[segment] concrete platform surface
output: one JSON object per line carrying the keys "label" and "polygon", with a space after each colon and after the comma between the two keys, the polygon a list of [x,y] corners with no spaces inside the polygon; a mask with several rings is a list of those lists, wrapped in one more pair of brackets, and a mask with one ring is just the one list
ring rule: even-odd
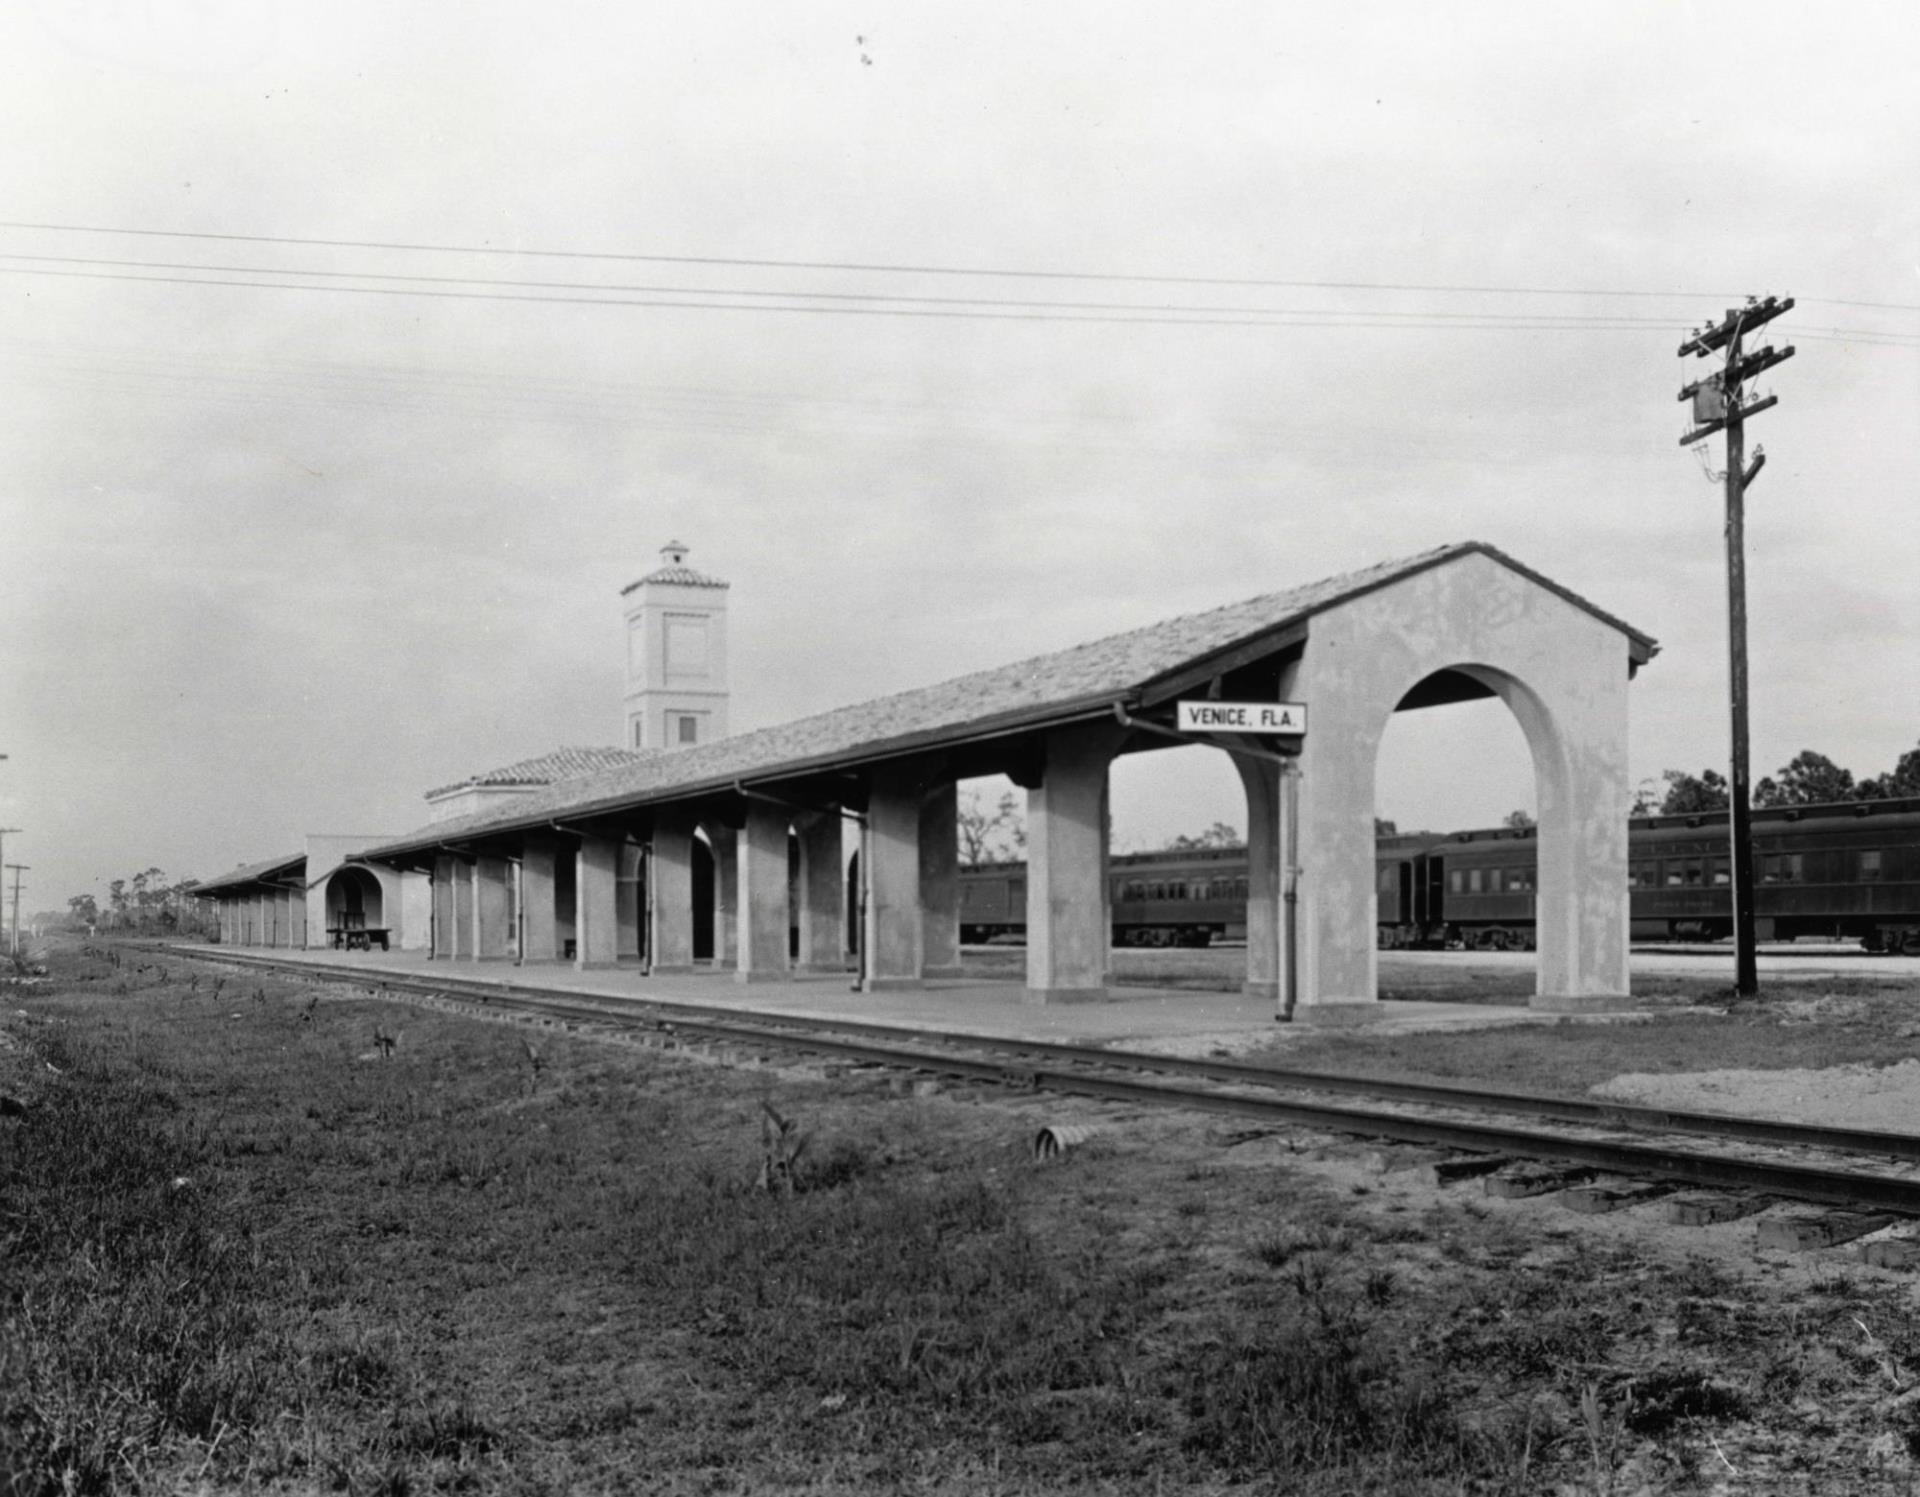
{"label": "concrete platform surface", "polygon": [[[1041,1006],[1029,1003],[1020,984],[966,978],[930,981],[920,990],[862,994],[852,989],[852,974],[809,975],[778,982],[739,983],[729,971],[645,976],[633,967],[581,971],[570,965],[430,960],[420,953],[234,948],[235,953],[267,955],[375,982],[383,975],[500,983],[602,998],[633,998],[702,1005],[725,1013],[824,1017],[886,1026],[1189,1055],[1236,1051],[1288,1036],[1338,1032],[1320,1023],[1278,1021],[1268,1001],[1238,994],[1130,987],[1115,989],[1102,1001]],[[1389,1000],[1375,1004],[1363,1025],[1345,1027],[1369,1033],[1467,1029],[1568,1021],[1566,1016],[1507,1006]],[[181,943],[182,954],[221,950]],[[1579,1016],[1595,1023],[1632,1015]]]}

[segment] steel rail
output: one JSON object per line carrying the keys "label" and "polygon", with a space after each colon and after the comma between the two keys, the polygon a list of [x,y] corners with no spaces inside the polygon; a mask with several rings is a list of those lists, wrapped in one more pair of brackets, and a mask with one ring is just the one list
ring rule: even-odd
{"label": "steel rail", "polygon": [[[931,1045],[952,1045],[1049,1061],[1190,1077],[1230,1085],[1282,1090],[1305,1090],[1411,1104],[1503,1113],[1599,1127],[1658,1133],[1687,1133],[1787,1148],[1809,1147],[1920,1163],[1920,1136],[1872,1130],[1838,1128],[1524,1092],[1497,1092],[1466,1086],[1253,1065],[1243,1062],[1164,1056],[1003,1036],[982,1036],[853,1020],[728,1009],[642,996],[605,998],[477,978],[431,979],[383,973],[379,981],[390,988],[449,992],[464,986],[493,1002],[509,996],[554,1009],[569,1006],[584,1016],[616,1018],[651,1014],[685,1023],[721,1016],[797,1032],[828,1032]],[[298,961],[248,954],[222,953],[216,959],[304,972],[326,971]]]}
{"label": "steel rail", "polygon": [[[1164,1068],[1164,1058],[1113,1051],[894,1028],[788,1015],[743,1014],[647,999],[581,1002],[579,995],[477,979],[430,979],[379,971],[360,972],[253,954],[184,952],[171,946],[168,954],[302,974],[322,982],[456,998],[506,1009],[745,1047],[772,1046],[855,1062],[931,1072],[969,1080],[1108,1100],[1213,1112],[1402,1142],[1523,1158],[1852,1206],[1920,1214],[1920,1181],[1793,1163],[1695,1153],[1663,1145],[1533,1132],[1496,1123],[1461,1121],[1088,1074],[1084,1068],[1172,1070],[1228,1086],[1345,1091],[1376,1099],[1497,1113],[1511,1111],[1514,1095],[1206,1062]],[[1912,1158],[1914,1139],[1653,1109],[1597,1107],[1522,1094],[1521,1099],[1554,1104],[1579,1112],[1555,1121],[1621,1128],[1623,1114],[1637,1117],[1642,1128],[1685,1133],[1693,1121],[1755,1128],[1743,1141],[1851,1153],[1882,1153],[1885,1141],[1901,1143]],[[897,1041],[930,1037],[943,1044],[1012,1052],[1013,1060],[982,1059],[941,1048],[908,1048]],[[1835,1140],[1864,1137],[1875,1144],[1865,1151]]]}

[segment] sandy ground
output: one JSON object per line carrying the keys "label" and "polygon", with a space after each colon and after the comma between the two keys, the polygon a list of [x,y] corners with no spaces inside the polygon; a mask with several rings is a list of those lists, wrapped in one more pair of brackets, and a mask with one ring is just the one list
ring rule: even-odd
{"label": "sandy ground", "polygon": [[1904,1060],[1885,1067],[1857,1064],[1809,1070],[1719,1070],[1667,1075],[1623,1074],[1593,1089],[1597,1096],[1669,1108],[1766,1118],[1817,1125],[1909,1134],[1920,1132],[1920,1060]]}

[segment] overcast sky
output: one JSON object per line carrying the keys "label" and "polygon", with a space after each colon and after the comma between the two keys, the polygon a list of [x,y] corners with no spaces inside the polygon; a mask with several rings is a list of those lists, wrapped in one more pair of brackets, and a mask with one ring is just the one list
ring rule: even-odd
{"label": "overcast sky", "polygon": [[[1916,412],[1920,410],[1920,29],[1907,6],[1750,4],[583,4],[45,0],[0,12],[0,495],[0,819],[36,910],[151,865],[198,878],[298,848],[304,832],[402,832],[424,821],[422,790],[559,745],[619,741],[622,588],[676,539],[731,583],[735,728],[751,728],[1457,540],[1487,540],[1661,640],[1632,692],[1634,777],[1725,762],[1722,497],[1681,436],[1684,333],[1754,292],[1800,298],[1772,333],[1799,355],[1761,381],[1782,403],[1750,428],[1770,456],[1749,513],[1755,775],[1811,747],[1866,775],[1920,741]],[[1388,736],[1379,809],[1408,827],[1483,824],[1533,797],[1520,733],[1496,703],[1410,715]],[[1117,836],[1132,847],[1242,814],[1219,757],[1200,750],[1120,777]]]}

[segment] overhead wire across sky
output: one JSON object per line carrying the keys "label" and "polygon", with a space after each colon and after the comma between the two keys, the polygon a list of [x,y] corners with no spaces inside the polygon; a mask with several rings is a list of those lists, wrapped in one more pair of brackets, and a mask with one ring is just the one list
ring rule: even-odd
{"label": "overhead wire across sky", "polygon": [[[986,321],[1449,330],[1564,331],[1684,330],[1678,316],[1551,310],[1306,306],[1103,300],[864,289],[691,285],[530,279],[499,276],[157,260],[0,250],[0,274],[272,290],[306,290],[378,296],[737,312]],[[643,263],[793,272],[1196,287],[1232,287],[1342,293],[1548,297],[1707,301],[1729,299],[1729,293],[1290,279],[707,256],[416,243],[2,221],[0,230],[58,235],[113,235],[340,250]],[[1797,330],[1817,340],[1920,347],[1920,329],[1821,326]],[[1891,311],[1920,311],[1920,306],[1803,296],[1799,301]]]}

